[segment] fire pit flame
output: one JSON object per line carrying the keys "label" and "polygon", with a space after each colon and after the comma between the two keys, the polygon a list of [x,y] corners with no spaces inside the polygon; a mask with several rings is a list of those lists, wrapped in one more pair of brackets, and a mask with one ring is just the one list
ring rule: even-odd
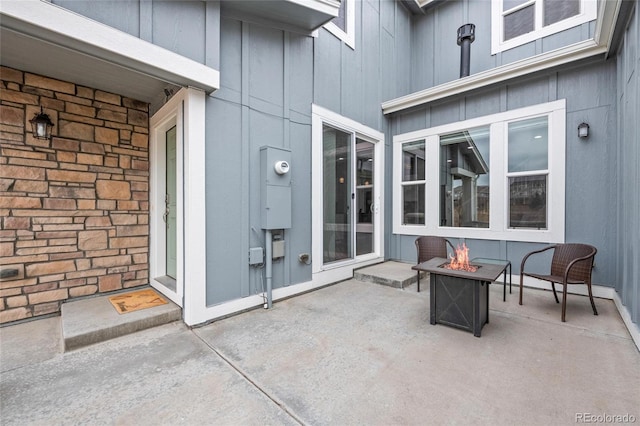
{"label": "fire pit flame", "polygon": [[443,265],[444,268],[454,270],[461,270],[469,272],[476,272],[479,267],[469,264],[468,247],[463,243],[462,245],[458,245],[455,250],[455,255],[450,257],[450,263]]}

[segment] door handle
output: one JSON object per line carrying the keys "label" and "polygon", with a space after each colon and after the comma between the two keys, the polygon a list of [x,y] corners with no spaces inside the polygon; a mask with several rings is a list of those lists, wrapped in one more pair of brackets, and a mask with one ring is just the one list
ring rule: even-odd
{"label": "door handle", "polygon": [[163,216],[163,220],[167,225],[168,228],[169,226],[168,222],[168,218],[170,211],[170,199],[169,194],[166,194],[165,197],[165,210]]}

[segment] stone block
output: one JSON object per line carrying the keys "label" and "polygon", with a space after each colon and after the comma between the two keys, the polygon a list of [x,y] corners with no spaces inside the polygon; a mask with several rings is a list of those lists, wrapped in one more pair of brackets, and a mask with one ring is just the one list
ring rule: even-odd
{"label": "stone block", "polygon": [[117,226],[116,228],[118,237],[137,236],[147,236],[149,233],[149,227],[146,225],[132,225],[130,226]]}
{"label": "stone block", "polygon": [[31,317],[32,315],[31,311],[25,307],[19,307],[21,308],[9,309],[0,311],[0,323],[6,323],[24,319]]}
{"label": "stone block", "polygon": [[121,200],[129,200],[131,197],[130,185],[129,182],[120,181],[102,180],[96,180],[96,190],[98,198],[102,199]]}
{"label": "stone block", "polygon": [[131,166],[131,157],[127,155],[120,155],[119,167],[123,169],[129,169]]}
{"label": "stone block", "polygon": [[74,287],[69,289],[69,293],[70,297],[78,297],[90,295],[95,294],[98,290],[98,286],[96,285],[83,285],[85,286],[78,287]]}
{"label": "stone block", "polygon": [[76,139],[86,141],[94,141],[94,126],[87,124],[63,120],[60,120],[59,123],[58,135],[63,137]]}
{"label": "stone block", "polygon": [[58,301],[63,300],[68,298],[68,289],[57,289],[53,290],[29,294],[28,298],[30,304],[34,305],[47,302]]}
{"label": "stone block", "polygon": [[99,277],[98,282],[99,292],[105,292],[117,290],[122,288],[122,278],[121,274],[113,274]]}
{"label": "stone block", "polygon": [[118,237],[109,239],[109,244],[110,248],[125,248],[140,247],[144,247],[148,246],[148,239],[147,235],[142,237]]}
{"label": "stone block", "polygon": [[78,141],[66,139],[55,137],[52,141],[52,148],[56,150],[70,151],[75,152],[79,151],[80,147],[80,143]]}
{"label": "stone block", "polygon": [[132,265],[132,260],[130,255],[116,255],[118,256],[97,257],[92,260],[92,268],[106,268],[127,265]]}
{"label": "stone block", "polygon": [[31,225],[31,218],[27,217],[15,217],[4,217],[4,229],[24,229],[22,230],[30,229]]}
{"label": "stone block", "polygon": [[9,297],[6,299],[6,303],[8,308],[15,308],[25,306],[28,304],[27,296],[23,295],[18,295],[20,296]]}
{"label": "stone block", "polygon": [[108,240],[106,231],[100,230],[94,231],[82,231],[78,233],[78,248],[81,250],[99,250],[106,249]]}
{"label": "stone block", "polygon": [[74,287],[81,286],[86,284],[87,280],[86,278],[78,278],[76,279],[63,280],[59,282],[60,289],[61,288],[69,288]]}
{"label": "stone block", "polygon": [[35,193],[47,193],[49,187],[48,182],[44,181],[22,180],[17,180],[14,185],[14,191],[20,192]]}
{"label": "stone block", "polygon": [[94,97],[94,89],[93,89],[86,87],[80,86],[76,86],[76,95],[79,97],[89,99],[93,99]]}
{"label": "stone block", "polygon": [[51,302],[49,303],[40,304],[33,306],[33,316],[37,316],[49,314],[57,312],[60,310],[60,302]]}
{"label": "stone block", "polygon": [[147,134],[137,133],[133,133],[131,139],[131,144],[136,147],[143,148],[148,148],[148,136]]}
{"label": "stone block", "polygon": [[100,210],[111,211],[116,209],[116,201],[114,200],[97,200],[97,209]]}
{"label": "stone block", "polygon": [[94,143],[90,142],[83,142],[81,145],[80,151],[82,152],[96,154],[104,155],[105,153],[105,148],[103,144]]}
{"label": "stone block", "polygon": [[111,93],[100,91],[101,90],[96,90],[94,96],[95,101],[108,103],[111,104],[117,105],[121,105],[121,97],[118,95]]}
{"label": "stone block", "polygon": [[24,117],[24,110],[21,108],[15,108],[11,106],[5,105],[0,105],[0,124],[6,124],[10,126],[15,126],[21,129],[24,125],[25,120]]}
{"label": "stone block", "polygon": [[140,210],[140,206],[138,201],[119,201],[118,200],[117,205],[118,210],[129,211],[131,211]]}
{"label": "stone block", "polygon": [[61,162],[74,163],[76,162],[76,154],[72,152],[57,151],[56,156],[57,161]]}
{"label": "stone block", "polygon": [[63,111],[65,102],[62,100],[58,99],[54,99],[50,97],[42,97],[41,95],[40,100],[40,104],[44,107],[42,108],[46,108],[58,111]]}
{"label": "stone block", "polygon": [[77,153],[77,161],[79,164],[83,164],[96,165],[101,166],[103,163],[103,156],[101,155],[81,153]]}
{"label": "stone block", "polygon": [[148,113],[132,109],[129,109],[127,114],[128,118],[127,123],[136,126],[147,128],[148,126]]}
{"label": "stone block", "polygon": [[49,181],[71,182],[82,183],[91,183],[95,182],[97,177],[95,173],[87,172],[74,171],[58,170],[47,170],[47,176]]}
{"label": "stone block", "polygon": [[85,225],[87,228],[106,227],[110,227],[112,224],[110,218],[107,216],[98,216],[94,217],[90,217],[85,221]]}
{"label": "stone block", "polygon": [[[128,123],[127,122],[127,117],[126,113],[114,111],[106,109],[100,109],[97,113],[97,118],[104,120],[108,122],[124,124]],[[109,123],[105,123],[105,127],[109,125]]]}
{"label": "stone block", "polygon": [[44,198],[43,201],[43,208],[50,210],[76,210],[77,207],[75,199],[68,199],[48,198]]}
{"label": "stone block", "polygon": [[65,112],[71,114],[84,116],[91,117],[96,117],[96,109],[93,107],[74,103],[68,102],[65,105]]}
{"label": "stone block", "polygon": [[115,129],[111,129],[102,127],[95,127],[95,141],[98,142],[107,144],[112,145],[118,145],[119,141],[119,131]]}
{"label": "stone block", "polygon": [[0,257],[6,257],[15,255],[14,250],[14,243],[12,242],[0,242]]}
{"label": "stone block", "polygon": [[42,207],[42,204],[40,198],[30,197],[4,197],[0,196],[0,208],[25,209],[38,209]]}
{"label": "stone block", "polygon": [[16,179],[35,180],[45,180],[45,170],[40,168],[20,166],[7,165],[3,165],[0,168],[0,177]]}
{"label": "stone block", "polygon": [[14,82],[19,84],[23,84],[24,80],[23,72],[15,69],[3,66],[0,66],[0,79],[6,81]]}
{"label": "stone block", "polygon": [[111,222],[115,225],[133,225],[137,224],[137,215],[133,214],[126,214],[114,213],[110,215],[111,219]]}
{"label": "stone block", "polygon": [[137,170],[148,171],[149,169],[149,162],[145,160],[133,159],[132,162],[132,166],[131,164],[132,169]]}
{"label": "stone block", "polygon": [[58,186],[51,186],[49,192],[50,197],[60,198],[87,199],[95,199],[95,190],[91,188],[74,187]]}
{"label": "stone block", "polygon": [[29,277],[34,277],[43,275],[47,275],[66,272],[71,272],[76,270],[75,266],[75,262],[72,260],[62,260],[64,261],[47,262],[32,264],[26,266],[26,275]]}
{"label": "stone block", "polygon": [[129,108],[133,108],[139,110],[147,112],[148,110],[148,104],[144,102],[129,98],[124,98],[122,99],[122,103],[125,107]]}
{"label": "stone block", "polygon": [[0,93],[0,100],[7,102],[11,102],[19,104],[34,105],[38,105],[38,96],[36,95],[14,90],[9,90],[3,89]]}
{"label": "stone block", "polygon": [[38,87],[68,94],[75,95],[75,84],[54,79],[38,75],[27,73],[25,73],[24,78],[24,84],[28,86]]}
{"label": "stone block", "polygon": [[80,199],[78,201],[77,199],[78,209],[81,210],[94,210],[96,207],[96,200]]}

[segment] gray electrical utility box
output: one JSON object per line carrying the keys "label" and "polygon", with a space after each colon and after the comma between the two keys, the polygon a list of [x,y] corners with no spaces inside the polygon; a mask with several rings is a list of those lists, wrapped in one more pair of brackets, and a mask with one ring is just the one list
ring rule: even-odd
{"label": "gray electrical utility box", "polygon": [[290,171],[291,151],[287,149],[279,148],[268,146],[262,146],[260,150],[261,178],[261,225],[262,229],[287,229],[291,228],[291,173]]}

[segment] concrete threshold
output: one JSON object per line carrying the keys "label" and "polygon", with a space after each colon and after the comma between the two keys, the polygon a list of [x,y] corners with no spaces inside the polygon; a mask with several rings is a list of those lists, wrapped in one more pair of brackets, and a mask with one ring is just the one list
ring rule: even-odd
{"label": "concrete threshold", "polygon": [[353,278],[359,281],[379,284],[402,289],[418,281],[416,271],[411,270],[412,264],[393,261],[388,261],[381,263],[355,270]]}
{"label": "concrete threshold", "polygon": [[123,314],[118,313],[109,300],[110,294],[93,298],[69,302],[62,305],[61,314],[62,333],[64,350],[68,351],[153,327],[181,320],[181,308],[165,298],[168,303],[166,304]]}

